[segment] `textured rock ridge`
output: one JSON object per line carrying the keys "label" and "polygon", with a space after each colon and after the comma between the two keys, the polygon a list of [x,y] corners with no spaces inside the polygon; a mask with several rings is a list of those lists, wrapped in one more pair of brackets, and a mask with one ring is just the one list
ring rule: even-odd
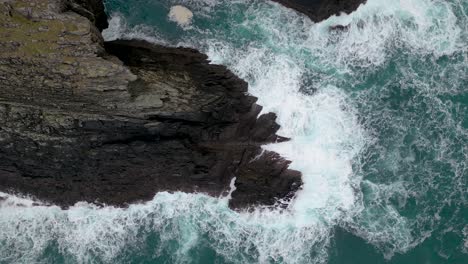
{"label": "textured rock ridge", "polygon": [[317,22],[324,20],[333,15],[338,15],[342,13],[350,13],[354,11],[362,4],[366,2],[366,0],[271,0],[280,3],[287,7],[294,9],[308,16],[312,21]]}
{"label": "textured rock ridge", "polygon": [[29,0],[0,0],[0,191],[25,193],[65,207],[80,201],[98,202],[120,206],[133,202],[151,199],[157,191],[203,192],[216,196],[226,192],[233,177],[237,178],[235,191],[230,202],[232,208],[242,208],[254,205],[274,205],[278,199],[291,197],[301,184],[301,174],[288,168],[289,162],[272,152],[261,152],[261,144],[285,140],[275,134],[279,127],[275,122],[275,114],[259,115],[261,107],[255,104],[256,98],[246,95],[248,85],[223,66],[209,64],[206,56],[192,49],[163,47],[142,41],[117,41],[104,43],[99,30],[106,26],[101,1]]}
{"label": "textured rock ridge", "polygon": [[68,1],[64,1],[67,9],[71,10],[89,19],[98,29],[102,31],[104,29],[108,27],[107,14],[106,16],[103,0],[69,0]]}

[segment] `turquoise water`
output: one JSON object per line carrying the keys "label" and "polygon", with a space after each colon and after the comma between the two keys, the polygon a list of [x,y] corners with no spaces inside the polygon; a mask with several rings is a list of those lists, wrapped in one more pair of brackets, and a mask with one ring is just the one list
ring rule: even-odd
{"label": "turquoise water", "polygon": [[[233,212],[227,207],[228,197],[218,199],[199,194],[159,193],[152,201],[125,209],[108,207],[100,208],[82,202],[66,211],[56,207],[32,206],[30,200],[11,196],[0,207],[0,263],[332,263],[336,264],[393,263],[468,263],[468,205],[467,201],[468,119],[468,2],[459,0],[440,1],[420,0],[393,1],[371,0],[352,14],[328,19],[316,25],[302,15],[268,1],[226,0],[108,0],[106,6],[111,18],[111,26],[104,34],[107,39],[138,37],[166,45],[195,47],[208,54],[212,62],[225,65],[249,82],[249,92],[258,97],[266,112],[275,112],[282,127],[279,134],[293,138],[291,142],[265,146],[294,161],[291,166],[303,172],[304,186],[287,210],[267,210],[259,208],[254,212]],[[176,4],[183,4],[194,13],[192,24],[182,27],[168,18],[169,9]],[[347,31],[330,32],[329,27],[337,24],[350,25]]]}

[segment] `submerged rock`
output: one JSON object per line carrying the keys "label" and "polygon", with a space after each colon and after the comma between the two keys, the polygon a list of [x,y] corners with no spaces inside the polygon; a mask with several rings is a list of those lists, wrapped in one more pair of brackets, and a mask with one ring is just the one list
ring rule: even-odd
{"label": "submerged rock", "polygon": [[165,47],[135,40],[105,42],[95,25],[102,26],[99,12],[94,9],[101,1],[29,0],[8,0],[0,3],[0,192],[19,191],[65,207],[80,201],[96,202],[121,206],[132,202],[149,200],[159,191],[203,192],[215,196],[223,195],[228,191],[231,178],[236,177],[236,188],[230,201],[231,208],[241,208],[257,205],[274,205],[278,199],[290,198],[301,185],[301,174],[288,168],[289,162],[272,152],[262,152],[261,144],[286,140],[275,134],[279,127],[275,122],[275,114],[259,115],[261,107],[255,104],[257,98],[247,95],[247,84],[223,66],[210,64],[206,56],[193,49]]}
{"label": "submerged rock", "polygon": [[315,22],[319,22],[326,19],[331,16],[335,15],[339,15],[342,13],[350,13],[354,11],[362,4],[366,2],[366,0],[271,0],[281,4],[285,6],[296,10],[308,16],[311,20]]}
{"label": "submerged rock", "polygon": [[350,26],[348,25],[334,25],[336,26],[331,26],[330,29],[330,31],[343,32],[348,31]]}
{"label": "submerged rock", "polygon": [[183,6],[177,5],[170,8],[169,18],[173,21],[179,24],[180,26],[184,27],[189,26],[191,22],[193,17],[193,13],[187,8]]}

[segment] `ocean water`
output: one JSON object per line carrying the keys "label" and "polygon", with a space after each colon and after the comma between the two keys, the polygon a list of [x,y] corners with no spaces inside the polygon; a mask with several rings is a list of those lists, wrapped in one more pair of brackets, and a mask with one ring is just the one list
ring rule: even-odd
{"label": "ocean water", "polygon": [[[202,194],[158,193],[152,201],[127,208],[99,207],[81,202],[67,210],[33,203],[29,198],[7,195],[7,200],[0,203],[0,263],[241,263],[420,264],[463,264],[468,262],[468,0],[370,0],[353,13],[314,23],[304,16],[275,3],[254,0],[106,0],[106,8],[111,18],[109,29],[104,32],[105,39],[140,38],[165,45],[194,47],[208,54],[213,63],[223,64],[249,82],[249,92],[258,98],[265,112],[275,112],[282,127],[279,134],[293,139],[289,142],[264,146],[292,160],[291,167],[303,173],[304,186],[286,210],[270,210],[259,208],[253,212],[234,212],[227,207],[229,197],[214,198]],[[181,26],[167,17],[173,5],[183,5],[193,12],[193,23]],[[347,25],[349,29],[342,31],[329,30],[333,25]]]}

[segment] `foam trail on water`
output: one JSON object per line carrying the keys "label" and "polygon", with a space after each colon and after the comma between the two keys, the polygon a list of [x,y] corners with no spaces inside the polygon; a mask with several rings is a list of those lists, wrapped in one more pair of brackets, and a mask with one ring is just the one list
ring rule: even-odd
{"label": "foam trail on water", "polygon": [[[304,252],[304,243],[312,246],[317,243],[326,242],[328,234],[321,232],[325,228],[318,228],[319,223],[301,228],[296,228],[295,220],[288,213],[261,211],[250,213],[237,213],[227,208],[227,199],[217,199],[203,195],[179,193],[160,193],[151,201],[144,204],[132,205],[126,209],[110,207],[102,207],[80,202],[66,211],[54,206],[30,205],[16,206],[24,201],[6,194],[8,202],[2,203],[0,211],[3,215],[0,219],[2,246],[0,250],[1,261],[12,263],[50,262],[50,259],[41,259],[43,252],[55,244],[59,245],[57,250],[71,262],[84,263],[92,262],[96,258],[107,263],[126,262],[118,257],[124,254],[134,254],[154,236],[158,237],[151,252],[164,252],[172,257],[173,263],[183,263],[190,260],[190,253],[205,242],[220,255],[231,261],[242,263],[256,261],[263,263],[274,260],[286,260],[291,263],[322,262],[326,259],[312,259],[311,252]],[[246,256],[243,252],[250,252]]]}

